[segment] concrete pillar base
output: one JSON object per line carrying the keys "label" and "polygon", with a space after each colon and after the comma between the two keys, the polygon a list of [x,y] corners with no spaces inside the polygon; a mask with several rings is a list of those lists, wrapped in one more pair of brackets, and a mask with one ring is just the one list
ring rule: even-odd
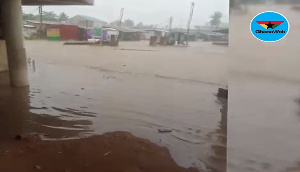
{"label": "concrete pillar base", "polygon": [[9,68],[10,80],[11,86],[19,87],[24,86],[28,86],[29,82],[28,84],[27,66],[26,53],[25,48],[20,48],[18,49],[7,49],[8,51],[8,57],[14,57],[14,61],[10,62],[10,58],[8,61],[9,61]]}

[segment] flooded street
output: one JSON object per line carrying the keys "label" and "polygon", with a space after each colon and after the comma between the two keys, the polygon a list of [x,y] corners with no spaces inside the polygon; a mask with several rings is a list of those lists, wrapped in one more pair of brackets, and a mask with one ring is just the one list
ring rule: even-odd
{"label": "flooded street", "polygon": [[[114,131],[127,131],[138,137],[147,139],[161,146],[167,147],[177,164],[183,167],[196,167],[204,171],[211,169],[216,172],[223,172],[226,166],[227,116],[227,100],[215,97],[219,88],[226,88],[227,82],[227,47],[217,46],[207,43],[194,43],[189,47],[149,47],[147,42],[123,42],[118,48],[93,46],[63,46],[61,42],[33,41],[26,41],[27,55],[32,61],[28,65],[28,69],[30,84],[30,88],[10,88],[6,86],[1,86],[0,100],[0,114],[6,114],[0,125],[0,138],[9,138],[14,135],[33,132],[42,133],[45,140],[62,140],[101,134]],[[158,129],[166,128],[172,129],[172,133],[159,133]],[[2,73],[0,78],[5,78],[8,74]]]}
{"label": "flooded street", "polygon": [[[300,137],[299,98],[300,92],[299,63],[299,46],[297,43],[299,39],[300,22],[297,18],[300,13],[297,11],[291,10],[294,5],[280,5],[268,4],[266,5],[254,5],[244,6],[245,12],[232,11],[231,15],[230,32],[235,34],[230,34],[230,65],[228,127],[228,171],[233,172],[300,172]],[[287,17],[291,26],[289,33],[283,40],[275,43],[267,43],[259,41],[250,34],[249,29],[249,24],[252,18],[263,11],[275,11],[280,13]]]}
{"label": "flooded street", "polygon": [[235,76],[236,79],[231,82],[233,86],[230,88],[229,103],[235,106],[229,109],[228,128],[228,169],[233,172],[243,171],[248,172],[252,171],[259,172],[295,172],[300,170],[299,162],[300,154],[299,146],[300,144],[300,120],[299,111],[300,107],[299,98],[300,92],[299,85],[289,83],[265,78],[259,78],[247,76],[247,80],[240,77],[242,76]]}

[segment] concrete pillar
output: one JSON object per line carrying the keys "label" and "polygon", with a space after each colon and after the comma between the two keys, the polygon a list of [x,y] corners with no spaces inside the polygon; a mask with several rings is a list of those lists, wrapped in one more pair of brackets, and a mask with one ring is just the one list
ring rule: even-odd
{"label": "concrete pillar", "polygon": [[2,30],[3,30],[4,37],[6,41],[7,52],[9,71],[10,77],[10,81],[12,86],[28,86],[27,65],[26,54],[24,46],[23,26],[22,19],[22,5],[21,0],[2,0],[1,3]]}
{"label": "concrete pillar", "polygon": [[7,56],[6,45],[4,40],[0,40],[0,72],[8,71],[8,67]]}

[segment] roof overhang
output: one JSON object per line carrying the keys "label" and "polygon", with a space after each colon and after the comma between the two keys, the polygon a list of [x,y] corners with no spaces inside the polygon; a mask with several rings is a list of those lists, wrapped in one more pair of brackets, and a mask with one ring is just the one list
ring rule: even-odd
{"label": "roof overhang", "polygon": [[94,0],[22,0],[22,5],[26,6],[43,5],[92,5],[94,4]]}
{"label": "roof overhang", "polygon": [[228,34],[229,33],[229,29],[221,29],[213,31],[213,32],[217,33],[221,33]]}

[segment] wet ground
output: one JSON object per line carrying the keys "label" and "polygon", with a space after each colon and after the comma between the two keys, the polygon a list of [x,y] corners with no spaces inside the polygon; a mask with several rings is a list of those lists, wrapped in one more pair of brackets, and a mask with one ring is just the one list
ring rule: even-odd
{"label": "wet ground", "polygon": [[144,139],[137,138],[126,132],[114,132],[98,136],[94,136],[86,138],[68,140],[54,141],[40,141],[36,135],[29,135],[22,137],[18,137],[18,140],[11,141],[4,143],[0,143],[0,171],[11,172],[27,172],[36,171],[51,172],[55,171],[68,172],[80,172],[85,171],[94,172],[99,171],[122,172],[155,172],[159,171],[166,172],[198,172],[197,168],[190,168],[186,169],[178,166],[171,157],[167,148],[160,147]]}
{"label": "wet ground", "polygon": [[246,172],[296,172],[300,171],[300,151],[299,147],[300,143],[300,117],[299,113],[300,105],[299,99],[300,91],[299,85],[285,82],[275,79],[261,78],[246,76],[247,80],[242,78],[243,76],[235,76],[235,79],[231,82],[233,86],[230,87],[229,104],[235,107],[229,108],[228,129],[228,170],[235,172],[243,171]]}
{"label": "wet ground", "polygon": [[[91,46],[63,46],[61,42],[33,41],[26,41],[27,54],[31,61],[28,65],[30,88],[10,88],[6,86],[2,86],[0,94],[0,110],[4,120],[1,120],[0,129],[1,139],[5,140],[17,134],[29,133],[33,132],[42,133],[45,140],[57,140],[82,137],[114,131],[127,131],[138,137],[147,139],[157,144],[168,148],[176,163],[183,167],[196,167],[204,171],[211,169],[216,172],[225,171],[226,163],[227,121],[227,101],[216,97],[219,87],[224,88],[227,84],[227,61],[226,56],[227,48],[205,43],[195,43],[188,47],[149,47],[146,42],[132,42],[122,43],[120,48]],[[172,128],[172,133],[158,133],[161,128]],[[2,73],[0,78],[5,78],[8,74]]]}
{"label": "wet ground", "polygon": [[[235,11],[231,12],[230,21],[230,32],[235,34],[230,34],[230,65],[228,127],[228,171],[233,172],[300,172],[300,151],[299,147],[300,143],[300,134],[299,97],[300,93],[299,60],[299,37],[300,23],[297,18],[300,13],[292,10],[295,5],[269,5],[245,6],[247,10],[242,13]],[[249,29],[249,24],[253,17],[264,11],[276,11],[286,16],[289,21],[291,28],[287,36],[279,42],[273,43],[267,43],[259,41],[250,34]]]}

